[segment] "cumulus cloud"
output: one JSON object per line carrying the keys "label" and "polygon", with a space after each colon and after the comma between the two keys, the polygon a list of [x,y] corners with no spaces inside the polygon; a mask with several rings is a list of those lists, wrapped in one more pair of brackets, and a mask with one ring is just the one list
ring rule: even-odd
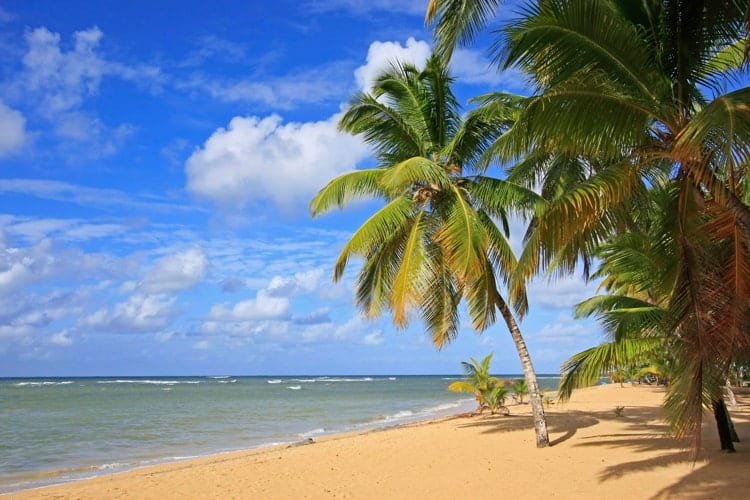
{"label": "cumulus cloud", "polygon": [[[252,204],[271,201],[287,216],[301,211],[315,193],[331,179],[342,173],[353,170],[368,154],[368,149],[360,139],[338,132],[336,125],[340,115],[335,115],[326,120],[300,123],[294,122],[285,123],[278,114],[261,118],[256,116],[235,116],[225,128],[219,128],[186,160],[187,190],[194,195],[227,208],[240,209]],[[355,78],[359,89],[369,90],[376,75],[395,60],[423,65],[431,52],[428,43],[409,38],[403,46],[397,42],[373,42],[368,50],[367,63],[355,70]]]}
{"label": "cumulus cloud", "polygon": [[26,121],[23,115],[19,112],[9,107],[0,99],[0,132],[0,157],[8,155],[19,149],[26,142],[26,131],[25,129]]}
{"label": "cumulus cloud", "polygon": [[286,277],[276,276],[272,278],[267,288],[269,295],[276,297],[289,297],[296,295],[313,292],[318,288],[323,272],[322,268],[297,273],[292,277]]}
{"label": "cumulus cloud", "polygon": [[194,195],[228,208],[241,208],[254,203],[272,202],[285,213],[291,214],[302,210],[317,191],[332,178],[355,167],[367,154],[367,149],[359,139],[336,131],[337,116],[324,121],[300,123],[285,123],[277,114],[265,118],[251,117],[234,117],[226,128],[216,130],[200,149],[193,153],[186,163],[187,189]]}
{"label": "cumulus cloud", "polygon": [[145,292],[154,294],[179,291],[188,289],[194,286],[204,277],[208,263],[207,257],[200,248],[191,248],[159,259],[143,281],[143,288]]}
{"label": "cumulus cloud", "polygon": [[412,64],[423,68],[431,52],[429,44],[424,41],[418,41],[410,37],[403,46],[398,42],[384,42],[376,41],[371,44],[368,50],[366,64],[356,69],[354,74],[358,88],[365,92],[371,91],[375,77],[395,62]]}
{"label": "cumulus cloud", "polygon": [[157,332],[167,327],[178,313],[174,305],[177,298],[158,295],[147,295],[137,294],[130,297],[127,301],[116,304],[110,308],[106,307],[100,309],[83,319],[81,326],[108,333],[136,333]]}
{"label": "cumulus cloud", "polygon": [[215,305],[211,309],[207,318],[211,321],[249,321],[272,320],[285,320],[290,318],[290,306],[288,298],[271,296],[266,292],[262,290],[257,294],[255,299],[250,299],[238,302],[233,307],[226,304]]}
{"label": "cumulus cloud", "polygon": [[67,330],[65,330],[55,334],[50,337],[50,341],[51,343],[59,346],[63,346],[67,347],[73,344],[73,341],[69,334]]}
{"label": "cumulus cloud", "polygon": [[44,294],[34,294],[20,293],[4,294],[6,300],[0,301],[0,337],[12,337],[17,338],[29,336],[44,330],[58,320],[74,316],[81,312],[81,305],[89,298],[85,287],[73,292],[63,292],[55,291]]}

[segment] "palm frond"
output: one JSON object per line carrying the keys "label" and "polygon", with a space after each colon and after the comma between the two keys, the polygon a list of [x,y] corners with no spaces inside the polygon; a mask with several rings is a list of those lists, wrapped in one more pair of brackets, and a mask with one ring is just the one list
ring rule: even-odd
{"label": "palm frond", "polygon": [[310,202],[309,209],[313,217],[329,211],[334,207],[343,208],[351,199],[359,197],[371,197],[375,196],[386,197],[386,193],[380,184],[380,180],[385,171],[381,169],[356,170],[337,177],[327,184]]}
{"label": "palm frond", "polygon": [[423,185],[427,187],[433,187],[439,190],[449,189],[452,181],[442,166],[424,157],[412,157],[394,165],[385,171],[381,179],[383,186],[390,192],[396,192],[403,193],[407,191],[411,191],[415,185]]}
{"label": "palm frond", "polygon": [[455,186],[451,186],[450,204],[446,208],[447,212],[443,223],[435,236],[435,241],[440,245],[448,264],[455,273],[460,281],[469,282],[485,269],[476,265],[485,260],[486,242],[486,235],[474,209],[464,197],[463,189]]}
{"label": "palm frond", "polygon": [[373,215],[354,233],[349,241],[344,247],[337,260],[334,268],[333,281],[340,280],[351,255],[359,255],[364,256],[371,253],[373,249],[385,242],[402,229],[412,215],[412,206],[411,199],[404,197],[398,197],[386,205]]}
{"label": "palm frond", "polygon": [[599,381],[602,375],[621,367],[637,365],[646,361],[662,348],[663,339],[655,338],[639,338],[635,339],[622,339],[617,342],[609,342],[586,350],[574,355],[564,362],[561,368],[561,380],[558,392],[558,398],[563,401],[569,399],[573,391],[578,388],[590,386]]}
{"label": "palm frond", "polygon": [[450,59],[456,45],[467,45],[472,42],[493,16],[498,6],[503,0],[430,0],[427,7],[425,20],[428,25],[434,25],[435,50],[446,63]]}
{"label": "palm frond", "polygon": [[424,227],[422,220],[425,212],[421,211],[414,218],[402,251],[399,268],[393,280],[390,305],[394,313],[393,320],[396,325],[403,328],[408,324],[407,310],[412,306],[418,303],[423,288],[422,283],[426,280],[424,264],[425,257],[425,242]]}

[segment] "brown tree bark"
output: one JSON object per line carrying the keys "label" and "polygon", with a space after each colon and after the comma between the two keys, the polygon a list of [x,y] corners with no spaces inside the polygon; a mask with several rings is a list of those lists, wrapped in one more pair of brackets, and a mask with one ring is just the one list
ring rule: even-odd
{"label": "brown tree bark", "polygon": [[498,297],[498,307],[501,313],[509,330],[517,350],[528,387],[529,401],[532,411],[533,418],[536,436],[536,444],[537,448],[542,448],[550,446],[549,438],[543,404],[534,368],[526,345],[518,325],[511,311],[507,305],[502,299]]}

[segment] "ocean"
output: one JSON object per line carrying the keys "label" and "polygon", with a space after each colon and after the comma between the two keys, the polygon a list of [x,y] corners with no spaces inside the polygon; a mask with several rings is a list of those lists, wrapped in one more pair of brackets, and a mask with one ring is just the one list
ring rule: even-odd
{"label": "ocean", "polygon": [[[191,458],[228,451],[295,442],[322,435],[384,427],[456,414],[476,409],[472,395],[448,392],[446,386],[460,376],[331,376],[227,377],[137,377],[0,379],[0,493],[75,480],[147,465]],[[541,375],[539,381],[543,389],[556,390],[560,378]],[[522,378],[518,375],[500,376],[504,378]]]}

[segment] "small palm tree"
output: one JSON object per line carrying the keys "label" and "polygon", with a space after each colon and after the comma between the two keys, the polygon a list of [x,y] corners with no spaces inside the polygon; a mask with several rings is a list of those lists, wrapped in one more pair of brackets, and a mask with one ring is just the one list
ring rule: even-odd
{"label": "small palm tree", "polygon": [[501,412],[505,415],[509,415],[509,411],[504,403],[509,391],[506,384],[496,386],[488,393],[484,395],[485,402],[492,415]]}
{"label": "small palm tree", "polygon": [[524,379],[518,379],[513,382],[512,387],[513,390],[518,403],[522,405],[524,396],[528,394],[528,385]]}
{"label": "small palm tree", "polygon": [[508,392],[505,382],[501,379],[490,375],[489,370],[489,366],[494,353],[489,353],[481,362],[472,357],[469,362],[461,362],[467,380],[457,381],[452,383],[448,386],[448,390],[455,392],[466,392],[474,394],[478,404],[478,411],[481,415],[484,409],[489,409],[493,415],[502,407]]}

